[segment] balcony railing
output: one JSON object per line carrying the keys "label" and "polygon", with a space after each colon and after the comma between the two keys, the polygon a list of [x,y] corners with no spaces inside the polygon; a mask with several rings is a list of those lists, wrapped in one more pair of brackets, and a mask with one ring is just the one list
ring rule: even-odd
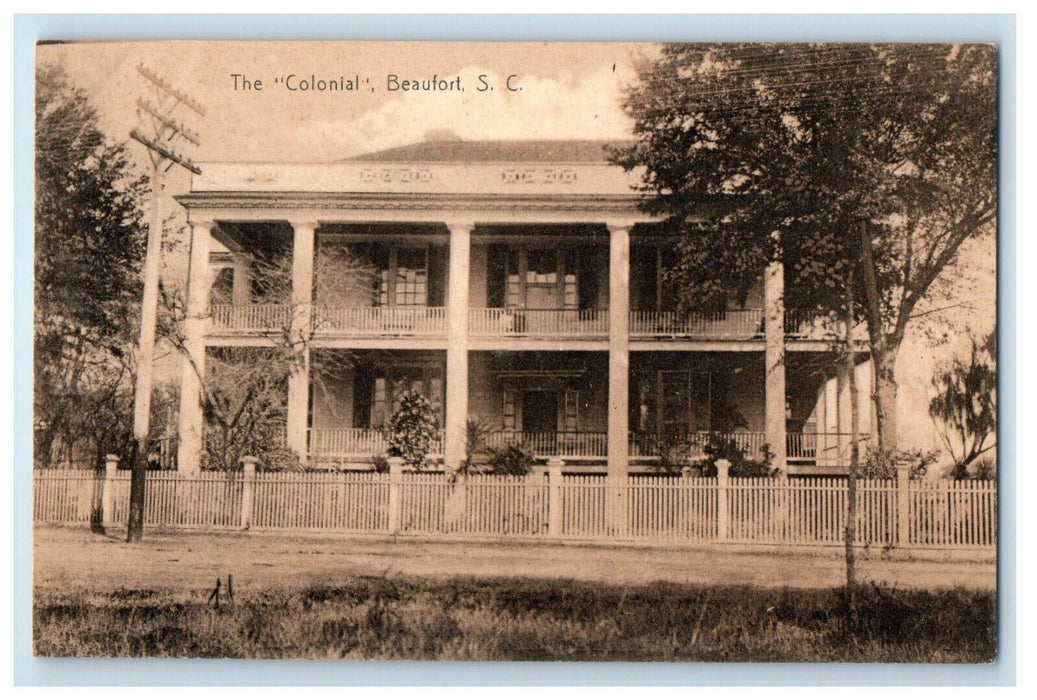
{"label": "balcony railing", "polygon": [[641,310],[631,312],[630,333],[631,337],[652,338],[742,339],[751,339],[763,336],[763,313],[761,309],[742,309],[729,311],[685,313]]}
{"label": "balcony railing", "polygon": [[608,309],[516,309],[494,308],[473,308],[468,311],[469,333],[474,336],[505,337],[605,337],[608,333]]}
{"label": "balcony railing", "polygon": [[[309,451],[311,456],[330,457],[368,457],[386,454],[388,447],[388,437],[384,430],[368,428],[352,428],[348,429],[309,429]],[[442,438],[434,440],[430,451],[430,455],[441,455],[443,451]]]}
{"label": "balcony railing", "polygon": [[[343,335],[437,336],[445,334],[446,322],[446,309],[442,307],[329,307],[318,305],[313,307],[312,321],[316,332]],[[293,319],[293,305],[253,304],[249,305],[213,305],[212,310],[213,328],[217,331],[268,332],[289,329]]]}
{"label": "balcony railing", "polygon": [[211,309],[213,328],[218,331],[229,330],[251,332],[262,332],[286,329],[291,325],[293,307],[289,305],[277,304],[250,304],[248,305],[213,305]]}
{"label": "balcony railing", "polygon": [[[839,342],[845,338],[845,326],[844,322],[834,317],[800,312],[788,311],[785,316],[785,334],[788,339]],[[861,323],[853,330],[853,339],[858,342],[868,340],[866,324]]]}
{"label": "balcony railing", "polygon": [[[529,309],[473,308],[468,311],[469,333],[475,337],[606,338],[609,332],[608,309]],[[313,322],[316,333],[349,336],[405,336],[428,337],[446,336],[446,307],[401,306],[365,307],[328,307],[317,304],[313,308]],[[759,309],[740,309],[720,312],[680,314],[676,312],[632,311],[630,318],[630,337],[641,339],[760,340],[764,336],[763,311]],[[237,305],[222,304],[212,306],[212,329],[217,332],[275,332],[288,329],[293,321],[294,306],[284,304],[259,304]],[[829,317],[787,312],[785,331],[789,339],[837,342],[843,338],[842,322]],[[862,323],[854,332],[855,341],[867,341],[866,329]]]}
{"label": "balcony railing", "polygon": [[319,333],[346,335],[436,336],[445,334],[446,322],[446,309],[441,307],[406,306],[358,307],[328,307],[318,306],[314,308],[315,329]]}
{"label": "balcony railing", "polygon": [[528,451],[538,458],[557,457],[584,458],[606,457],[608,453],[607,440],[607,433],[601,432],[533,432],[500,431],[489,434],[486,446],[499,449],[513,445]]}

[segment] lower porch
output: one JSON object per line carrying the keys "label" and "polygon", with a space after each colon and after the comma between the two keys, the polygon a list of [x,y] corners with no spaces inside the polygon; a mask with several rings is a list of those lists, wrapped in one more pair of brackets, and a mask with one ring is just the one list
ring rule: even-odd
{"label": "lower porch", "polygon": [[[608,353],[600,352],[470,351],[468,359],[468,453],[517,447],[541,464],[561,460],[569,471],[605,473],[608,454]],[[629,377],[629,463],[632,472],[649,472],[698,465],[715,453],[717,444],[734,445],[747,460],[763,460],[769,446],[764,427],[764,365],[760,353],[692,353],[632,352]],[[315,468],[371,469],[388,450],[388,422],[406,391],[423,393],[434,407],[441,427],[445,424],[446,353],[442,351],[355,351],[325,350],[315,352],[314,365],[336,368],[312,377],[305,459]],[[786,455],[788,473],[836,473],[849,462],[850,436],[833,410],[829,377],[792,359],[788,369]],[[445,449],[442,429],[430,447],[430,461],[441,462]],[[861,434],[862,447],[867,448],[868,434]]]}

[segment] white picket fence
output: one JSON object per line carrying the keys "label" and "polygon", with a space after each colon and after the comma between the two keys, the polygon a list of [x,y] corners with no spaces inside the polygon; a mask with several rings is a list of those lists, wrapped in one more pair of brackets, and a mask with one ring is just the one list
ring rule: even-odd
{"label": "white picket fence", "polygon": [[[848,491],[845,480],[833,478],[757,479],[638,475],[618,484],[601,475],[562,475],[558,468],[523,476],[469,475],[455,479],[440,473],[309,472],[256,473],[249,471],[184,476],[174,472],[150,472],[147,479],[145,521],[150,526],[220,530],[323,531],[365,533],[598,540],[630,540],[658,543],[724,542],[761,544],[837,545],[843,541]],[[857,487],[857,540],[861,545],[921,548],[994,548],[997,541],[997,491],[993,482],[862,480]],[[124,525],[128,516],[130,473],[112,468],[105,473],[67,470],[39,470],[34,473],[34,520],[49,523]]]}

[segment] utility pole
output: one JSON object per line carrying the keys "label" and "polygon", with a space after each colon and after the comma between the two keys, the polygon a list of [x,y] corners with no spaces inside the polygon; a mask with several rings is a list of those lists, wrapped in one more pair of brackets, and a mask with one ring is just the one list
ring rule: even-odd
{"label": "utility pole", "polygon": [[143,65],[137,65],[137,72],[146,80],[150,99],[137,99],[138,126],[130,131],[130,137],[146,147],[152,165],[150,214],[144,272],[144,287],[141,316],[141,327],[137,358],[134,412],[134,437],[127,542],[136,542],[142,540],[153,378],[153,362],[163,227],[161,202],[165,186],[165,174],[174,166],[180,166],[195,174],[201,174],[200,168],[173,149],[183,141],[199,147],[200,141],[196,133],[174,119],[174,114],[181,105],[203,118],[206,112],[200,105]]}

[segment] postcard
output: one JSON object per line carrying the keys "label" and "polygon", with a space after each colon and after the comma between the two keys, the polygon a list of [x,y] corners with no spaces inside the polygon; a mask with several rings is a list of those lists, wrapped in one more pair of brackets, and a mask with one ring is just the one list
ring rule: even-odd
{"label": "postcard", "polygon": [[986,44],[119,41],[39,43],[36,48],[33,375],[33,653],[41,657],[173,657],[246,659],[890,662],[987,664],[998,659],[998,474],[997,441],[998,46]]}

